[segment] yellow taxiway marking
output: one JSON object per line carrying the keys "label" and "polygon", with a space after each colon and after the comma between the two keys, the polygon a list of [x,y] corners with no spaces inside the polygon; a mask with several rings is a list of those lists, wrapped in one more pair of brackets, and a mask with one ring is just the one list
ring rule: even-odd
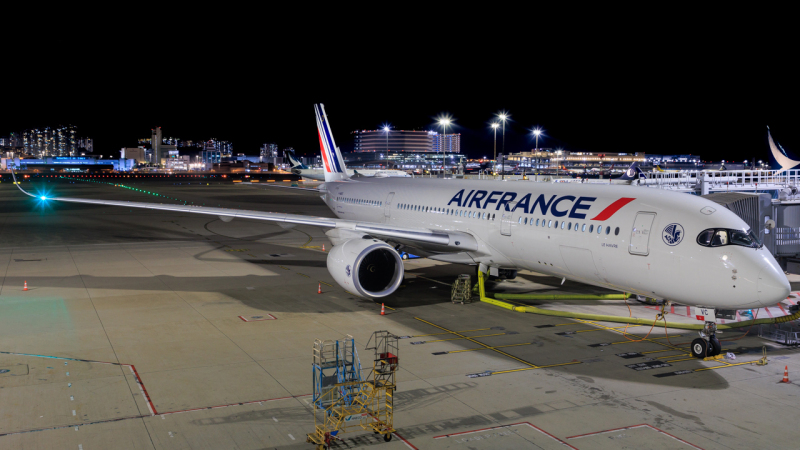
{"label": "yellow taxiway marking", "polygon": [[[723,363],[726,365],[710,367],[695,369],[695,371],[699,371],[712,370],[722,368],[744,365],[752,364],[756,361],[747,361],[749,362],[733,363]],[[722,361],[717,361],[720,362]]]}
{"label": "yellow taxiway marking", "polygon": [[466,349],[460,350],[448,351],[447,354],[454,353],[468,352],[472,351],[487,350],[493,350],[499,348],[513,347],[516,346],[531,345],[534,343],[530,342],[529,343],[509,344],[507,345],[497,346],[486,348],[482,348]]}
{"label": "yellow taxiway marking", "polygon": [[[467,337],[462,337],[443,339],[424,341],[423,342],[427,343],[442,342],[446,341],[459,340],[476,338],[489,337],[496,336],[507,335],[507,333],[496,333],[498,334],[493,334],[473,336]],[[487,349],[492,349],[495,347],[487,347]]]}
{"label": "yellow taxiway marking", "polygon": [[438,325],[432,323],[421,318],[415,317],[415,319],[422,322],[430,325],[458,336],[491,350],[513,359],[533,368],[538,368],[538,366],[509,354],[499,350],[491,348],[491,346],[484,344],[474,339],[460,334],[460,333],[450,330]]}
{"label": "yellow taxiway marking", "polygon": [[[675,351],[679,351],[680,350],[668,349],[663,349],[661,350],[656,350],[644,352],[639,352],[642,354],[647,354],[665,352]],[[678,355],[673,355],[676,356]]]}
{"label": "yellow taxiway marking", "polygon": [[322,281],[317,281],[320,283],[330,287],[335,287],[330,284]]}
{"label": "yellow taxiway marking", "polygon": [[436,283],[444,285],[449,287],[451,286],[450,284],[424,277],[420,276],[416,276],[415,278],[418,278],[430,281]]}
{"label": "yellow taxiway marking", "polygon": [[[595,322],[578,319],[576,319],[583,323],[588,323],[601,328],[611,331],[616,332],[623,335],[623,336],[628,335],[633,337],[637,340],[645,342],[650,342],[670,348],[676,350],[684,352],[686,351],[675,346],[670,344],[666,344],[662,342],[656,342],[654,338],[644,338],[634,334],[623,331],[621,332],[614,328],[598,324]],[[666,335],[664,338],[668,338]]]}
{"label": "yellow taxiway marking", "polygon": [[308,275],[301,273],[297,273],[297,274],[305,277],[310,278]]}
{"label": "yellow taxiway marking", "polygon": [[[575,331],[575,333],[588,332],[600,331],[604,331],[604,329],[601,329],[595,328],[593,329],[579,330]],[[623,326],[619,326],[621,327],[610,327],[607,329],[613,330],[622,328],[626,328]],[[631,325],[629,328],[641,326],[643,325]]]}
{"label": "yellow taxiway marking", "polygon": [[286,267],[282,266],[279,265],[280,268],[286,270],[292,270]]}
{"label": "yellow taxiway marking", "polygon": [[514,369],[502,371],[493,372],[490,374],[495,375],[509,373],[524,371],[531,370],[548,368],[568,365],[581,364],[581,361],[572,361],[572,362],[553,364],[549,365],[545,365],[527,368]]}
{"label": "yellow taxiway marking", "polygon": [[[435,333],[431,334],[417,335],[411,336],[412,338],[416,337],[420,337],[435,336],[439,335],[452,334],[448,332],[444,332],[442,333]],[[457,331],[457,333],[471,332],[476,331],[484,331],[492,329],[490,328],[482,328],[484,329],[479,329],[465,330]]]}

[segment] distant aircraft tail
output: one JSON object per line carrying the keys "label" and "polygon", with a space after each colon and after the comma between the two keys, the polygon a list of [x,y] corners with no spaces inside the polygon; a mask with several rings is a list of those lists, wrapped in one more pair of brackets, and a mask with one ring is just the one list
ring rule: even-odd
{"label": "distant aircraft tail", "polygon": [[773,140],[768,126],[768,141],[770,148],[770,164],[771,168],[780,172],[792,169],[799,165],[800,165],[800,159],[793,154],[787,153],[785,149]]}
{"label": "distant aircraft tail", "polygon": [[666,172],[661,168],[659,167],[661,166],[656,165],[655,167],[658,172]]}
{"label": "distant aircraft tail", "polygon": [[642,171],[640,167],[638,162],[635,162],[617,179],[622,180],[635,180],[641,178],[647,178],[646,174]]}
{"label": "distant aircraft tail", "polygon": [[349,179],[346,170],[343,157],[335,143],[329,122],[323,104],[316,104],[315,109],[321,152],[325,171],[324,174],[326,182],[336,181]]}
{"label": "distant aircraft tail", "polygon": [[308,169],[308,167],[303,164],[298,160],[296,158],[293,151],[289,150],[284,151],[291,164],[291,169]]}

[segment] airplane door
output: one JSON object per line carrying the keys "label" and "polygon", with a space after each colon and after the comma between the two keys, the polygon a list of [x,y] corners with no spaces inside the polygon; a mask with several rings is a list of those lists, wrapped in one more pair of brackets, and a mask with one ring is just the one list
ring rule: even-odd
{"label": "airplane door", "polygon": [[517,202],[512,202],[507,205],[511,211],[503,211],[501,218],[501,234],[507,236],[511,236],[511,225],[513,221],[514,210]]}
{"label": "airplane door", "polygon": [[629,249],[629,254],[647,256],[649,253],[649,239],[653,222],[656,214],[651,212],[639,212],[636,216],[633,226]]}
{"label": "airplane door", "polygon": [[385,203],[384,216],[384,222],[388,222],[389,219],[391,215],[390,209],[392,205],[392,201],[395,194],[394,192],[390,192],[387,196]]}

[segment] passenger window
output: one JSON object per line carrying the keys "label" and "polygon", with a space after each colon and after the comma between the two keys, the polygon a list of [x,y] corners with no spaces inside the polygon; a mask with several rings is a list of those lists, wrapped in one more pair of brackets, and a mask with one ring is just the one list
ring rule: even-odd
{"label": "passenger window", "polygon": [[609,235],[610,231],[610,226],[608,227],[606,227],[606,231],[605,234],[608,235]]}
{"label": "passenger window", "polygon": [[565,222],[562,221],[561,224],[561,229],[564,229],[565,227]]}
{"label": "passenger window", "polygon": [[592,225],[590,225],[589,229],[589,233],[592,233],[593,231],[594,226]]}
{"label": "passenger window", "polygon": [[602,232],[602,228],[603,228],[602,226],[598,226],[597,229],[598,234],[601,234]]}
{"label": "passenger window", "polygon": [[492,214],[492,219],[494,222],[495,218],[495,214]]}
{"label": "passenger window", "polygon": [[548,228],[551,227],[552,227],[552,220],[548,221]]}
{"label": "passenger window", "polygon": [[537,218],[536,221],[536,226],[539,226],[539,221],[541,220]]}
{"label": "passenger window", "polygon": [[619,235],[620,228],[618,227],[616,227],[615,230],[615,236]]}
{"label": "passenger window", "polygon": [[522,224],[522,217],[519,217],[518,220],[518,224]]}
{"label": "passenger window", "polygon": [[567,226],[567,230],[571,230],[572,225],[570,221]]}
{"label": "passenger window", "polygon": [[485,213],[483,213],[482,219],[486,220],[485,219],[487,218],[487,214]]}
{"label": "passenger window", "polygon": [[559,224],[559,223],[556,219],[554,226],[555,224],[555,228],[558,228]]}

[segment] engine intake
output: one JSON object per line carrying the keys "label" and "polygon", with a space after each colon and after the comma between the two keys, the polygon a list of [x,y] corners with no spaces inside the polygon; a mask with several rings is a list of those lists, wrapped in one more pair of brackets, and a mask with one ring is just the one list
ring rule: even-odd
{"label": "engine intake", "polygon": [[328,254],[327,267],[334,280],[342,287],[360,296],[368,298],[378,298],[390,295],[400,286],[404,275],[404,267],[400,255],[390,246],[384,242],[369,237],[346,240],[334,246]]}

